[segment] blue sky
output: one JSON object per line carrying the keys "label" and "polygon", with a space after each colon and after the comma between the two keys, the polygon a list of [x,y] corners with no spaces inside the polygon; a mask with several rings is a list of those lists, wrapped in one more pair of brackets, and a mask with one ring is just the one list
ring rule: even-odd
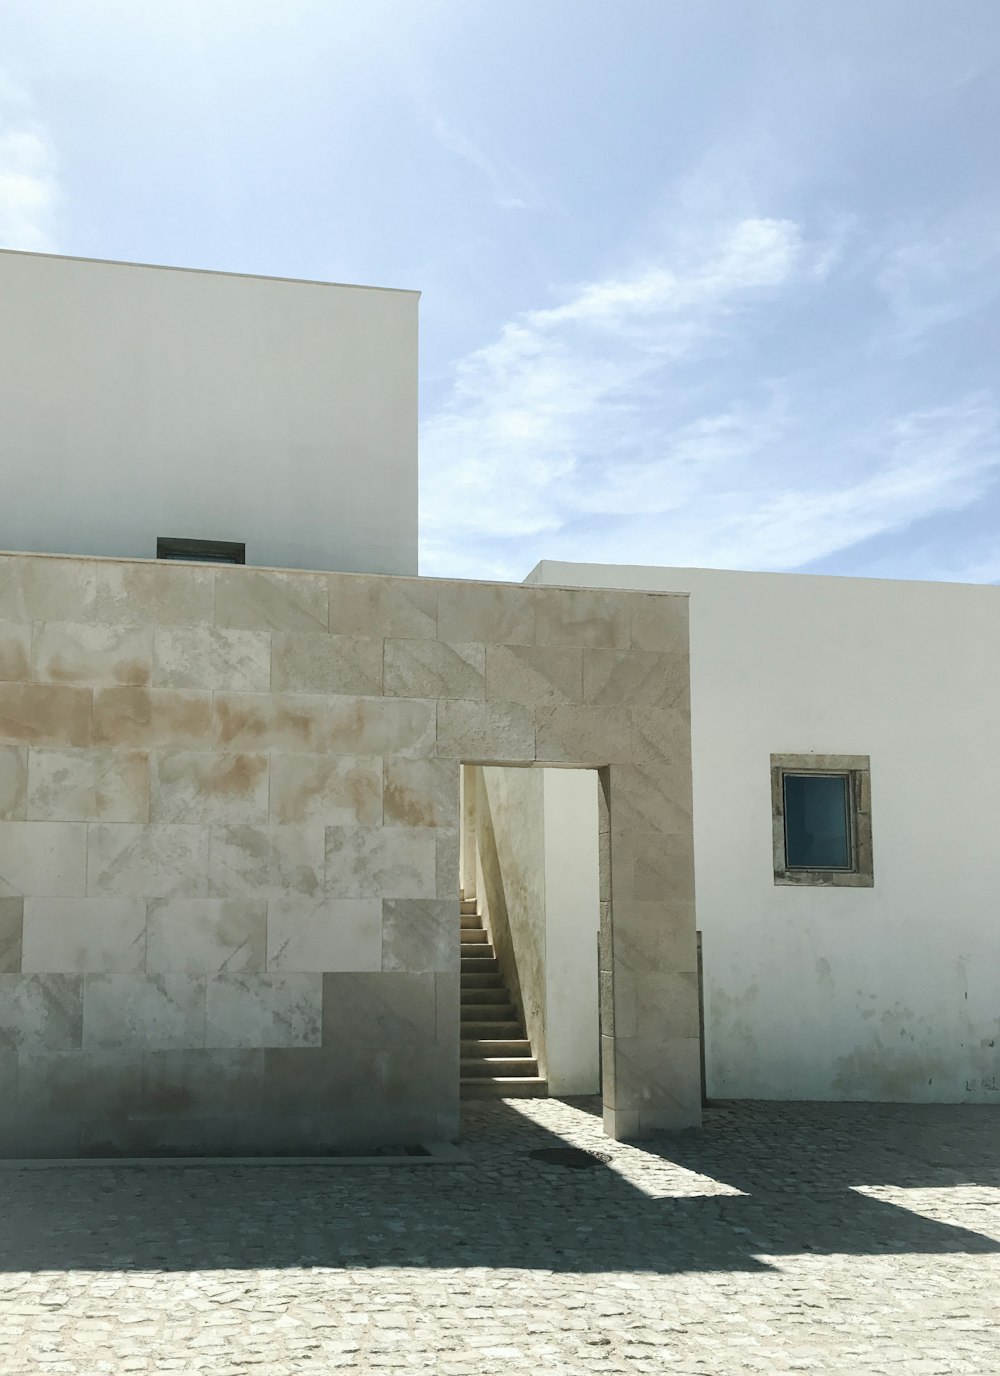
{"label": "blue sky", "polygon": [[4,0],[0,8],[0,246],[421,289],[421,572],[519,579],[541,558],[1000,582],[1000,5],[994,0],[502,0],[70,0]]}

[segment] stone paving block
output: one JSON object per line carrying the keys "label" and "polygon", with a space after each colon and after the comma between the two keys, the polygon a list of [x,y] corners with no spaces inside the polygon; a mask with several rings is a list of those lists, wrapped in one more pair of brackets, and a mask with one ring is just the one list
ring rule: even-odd
{"label": "stone paving block", "polygon": [[146,970],[150,973],[177,973],[195,976],[226,972],[263,971],[266,963],[266,900],[259,898],[235,899],[167,899],[148,900],[146,923]]}
{"label": "stone paving block", "polygon": [[29,750],[26,817],[30,821],[95,821],[145,823],[149,820],[150,800],[149,756],[144,751],[99,749],[72,750],[33,746]]}
{"label": "stone paving block", "polygon": [[77,747],[87,746],[91,742],[93,690],[80,687],[0,682],[0,742]]}
{"label": "stone paving block", "polygon": [[32,628],[28,623],[0,620],[0,681],[27,682],[31,678],[30,667]]}
{"label": "stone paving block", "polygon": [[248,692],[267,692],[271,686],[271,633],[264,631],[247,630],[196,624],[191,626],[157,627],[154,638],[153,684],[159,688]]}
{"label": "stone paving block", "polygon": [[328,578],[330,632],[337,634],[381,637],[432,638],[437,634],[438,583],[428,580],[359,575],[333,575]]}
{"label": "stone paving block", "polygon": [[326,890],[332,897],[431,898],[436,897],[436,848],[437,828],[415,827],[328,827],[326,833]]}
{"label": "stone paving block", "polygon": [[94,690],[93,721],[93,742],[95,746],[129,747],[150,749],[165,748],[192,749],[204,748],[209,741],[212,724],[212,693],[121,687]]}
{"label": "stone paving block", "polygon": [[87,827],[81,823],[16,822],[0,822],[0,896],[79,896],[85,892],[87,877]]}
{"label": "stone paving block", "polygon": [[83,1049],[115,1051],[125,1047],[135,1050],[196,1048],[205,1045],[205,982],[204,978],[174,974],[89,974],[84,977],[83,1010]]}
{"label": "stone paving block", "polygon": [[220,569],[216,572],[215,607],[215,624],[222,627],[300,632],[326,631],[328,627],[328,581],[325,575],[244,568]]}
{"label": "stone paving block", "polygon": [[357,695],[380,694],[382,687],[383,644],[380,638],[274,632],[272,639],[272,689],[277,692]]}
{"label": "stone paving block", "polygon": [[383,792],[382,761],[379,757],[317,754],[272,754],[270,770],[270,821],[279,824],[317,822],[327,825],[380,825],[383,817]]}
{"label": "stone paving block", "polygon": [[153,654],[153,633],[151,627],[117,626],[82,623],[48,622],[35,625],[32,648],[32,678],[45,683],[102,686],[147,686],[151,681]]}
{"label": "stone paving block", "polygon": [[424,758],[391,757],[384,761],[384,825],[457,827],[459,819],[459,767],[455,761]]}
{"label": "stone paving block", "polygon": [[209,833],[202,828],[182,825],[139,826],[124,824],[91,824],[88,829],[87,860],[87,893],[93,896],[168,898],[207,897],[209,846]]}
{"label": "stone paving block", "polygon": [[146,903],[143,899],[77,898],[29,898],[24,899],[22,965],[23,972],[82,974],[87,973],[139,973],[145,968],[146,948]]}
{"label": "stone paving block", "polygon": [[304,1047],[320,1045],[322,1033],[322,1001],[323,975],[319,973],[269,973],[262,974],[234,974],[209,977],[206,988],[206,1012],[205,1043],[206,1047]]}
{"label": "stone paving block", "polygon": [[28,747],[21,745],[0,745],[0,821],[16,821],[25,819],[27,803],[27,771]]}
{"label": "stone paving block", "polygon": [[212,752],[208,751],[163,751],[153,755],[148,814],[152,823],[177,823],[211,825],[265,824],[268,819],[269,793],[269,760],[266,754]]}
{"label": "stone paving block", "polygon": [[382,945],[382,901],[378,898],[327,898],[320,900],[269,900],[267,916],[267,969],[274,971],[309,972],[322,971],[372,971],[381,969]]}

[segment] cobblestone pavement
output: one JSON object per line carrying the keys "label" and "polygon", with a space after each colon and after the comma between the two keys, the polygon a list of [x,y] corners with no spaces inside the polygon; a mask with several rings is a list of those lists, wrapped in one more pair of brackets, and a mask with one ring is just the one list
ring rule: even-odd
{"label": "cobblestone pavement", "polygon": [[[508,1373],[840,1373],[987,1373],[1000,1371],[1000,1108],[734,1104],[708,1110],[705,1132],[662,1137],[644,1149],[608,1142],[589,1102],[516,1101],[465,1105],[463,1136],[467,1165],[99,1167],[0,1171],[0,1372],[5,1376],[154,1372],[295,1376],[388,1372],[475,1376]],[[596,1170],[573,1170],[532,1159],[531,1149],[566,1142],[607,1152],[612,1160]]]}

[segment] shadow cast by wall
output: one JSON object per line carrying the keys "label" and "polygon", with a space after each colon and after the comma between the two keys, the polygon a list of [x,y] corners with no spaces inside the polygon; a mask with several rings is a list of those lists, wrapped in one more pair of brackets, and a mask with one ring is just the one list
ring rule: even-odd
{"label": "shadow cast by wall", "polygon": [[[805,1252],[867,1255],[1000,1253],[1000,1242],[853,1192],[852,1184],[932,1187],[961,1181],[1000,1185],[995,1145],[1000,1114],[992,1109],[886,1112],[879,1106],[737,1105],[708,1110],[706,1131],[660,1138],[618,1162],[641,1180],[646,1166],[659,1194],[671,1170],[676,1195],[653,1198],[611,1166],[579,1172],[540,1163],[529,1152],[562,1141],[508,1103],[466,1105],[468,1164],[411,1167],[90,1165],[59,1170],[0,1170],[0,1270],[94,1269],[167,1271],[304,1267],[505,1267],[575,1273],[768,1270],[768,1258]],[[735,1186],[743,1195],[698,1194],[699,1183],[687,1171]]]}

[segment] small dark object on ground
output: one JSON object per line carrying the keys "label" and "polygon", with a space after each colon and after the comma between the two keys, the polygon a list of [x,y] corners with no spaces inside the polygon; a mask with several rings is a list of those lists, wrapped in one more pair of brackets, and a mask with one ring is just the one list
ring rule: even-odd
{"label": "small dark object on ground", "polygon": [[607,1164],[611,1159],[608,1154],[571,1147],[540,1148],[529,1153],[533,1159],[574,1169],[596,1169]]}

